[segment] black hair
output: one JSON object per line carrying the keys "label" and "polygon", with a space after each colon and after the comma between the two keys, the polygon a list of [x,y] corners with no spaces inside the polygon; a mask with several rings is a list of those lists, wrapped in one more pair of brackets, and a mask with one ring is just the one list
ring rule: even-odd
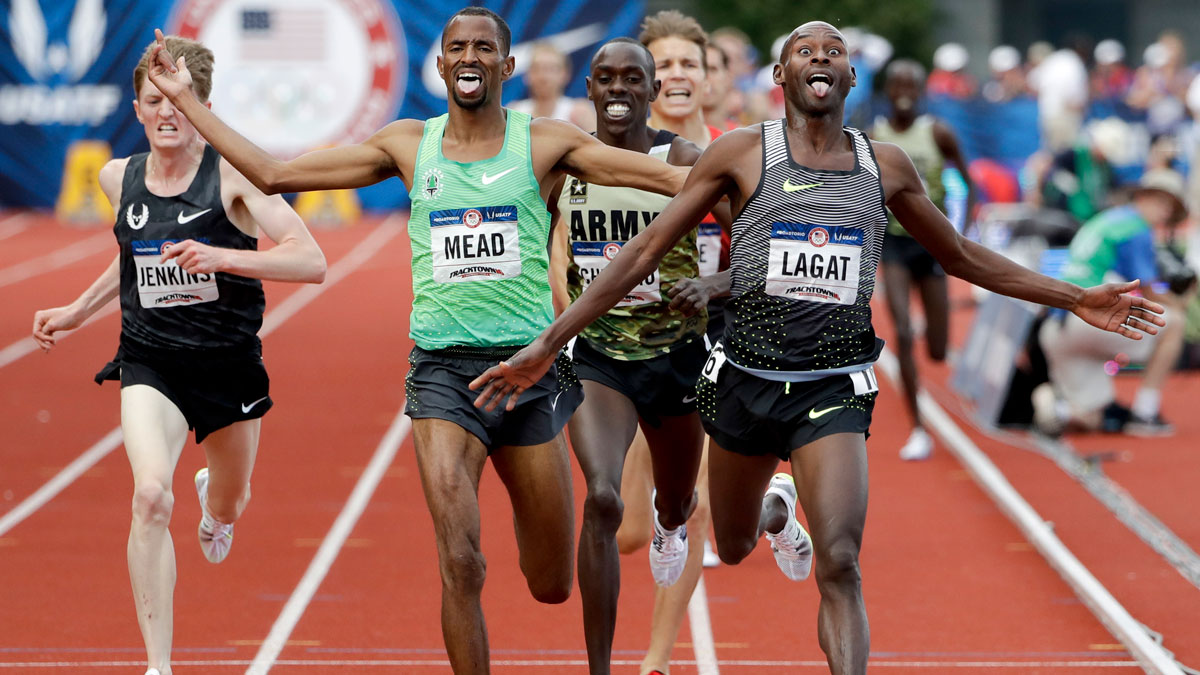
{"label": "black hair", "polygon": [[655,61],[653,56],[647,47],[641,42],[635,39],[627,37],[616,37],[604,43],[594,54],[591,61],[591,66],[594,67],[597,59],[604,47],[614,44],[628,44],[638,47],[644,55],[647,68],[647,75],[651,81],[655,78]]}
{"label": "black hair", "polygon": [[497,27],[501,53],[506,57],[510,54],[511,42],[511,29],[503,18],[491,10],[483,7],[469,6],[458,11],[447,20],[443,27],[443,42],[446,30],[452,21],[461,16],[479,16],[491,19]]}

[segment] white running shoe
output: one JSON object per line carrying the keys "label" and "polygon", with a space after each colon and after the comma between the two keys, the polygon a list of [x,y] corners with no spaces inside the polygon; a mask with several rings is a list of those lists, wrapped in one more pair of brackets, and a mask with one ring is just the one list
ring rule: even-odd
{"label": "white running shoe", "polygon": [[772,477],[765,495],[777,495],[783,502],[787,511],[787,525],[778,533],[766,532],[766,537],[771,543],[777,565],[788,578],[794,581],[801,581],[807,578],[811,572],[813,551],[811,539],[796,518],[796,506],[797,495],[793,477],[788,473],[781,472]]}
{"label": "white running shoe", "polygon": [[931,456],[934,444],[932,438],[926,430],[922,427],[914,428],[905,444],[901,449],[899,453],[900,458],[905,461],[919,461],[927,459]]}
{"label": "white running shoe", "polygon": [[673,531],[666,531],[660,523],[652,495],[653,527],[653,537],[649,550],[649,558],[652,574],[656,584],[665,587],[672,585],[678,580],[682,573],[687,559],[688,547],[686,524],[682,524]]}
{"label": "white running shoe", "polygon": [[144,675],[161,675],[160,671],[156,668],[149,668]]}
{"label": "white running shoe", "polygon": [[714,568],[721,565],[721,561],[718,555],[714,549],[710,541],[706,538],[704,541],[704,547],[702,561],[702,567],[707,568]]}
{"label": "white running shoe", "polygon": [[202,509],[202,516],[198,529],[198,536],[201,549],[206,559],[213,563],[219,563],[223,561],[230,551],[233,538],[233,524],[226,524],[216,521],[208,512],[207,505],[208,467],[199,470],[195,475],[194,481]]}

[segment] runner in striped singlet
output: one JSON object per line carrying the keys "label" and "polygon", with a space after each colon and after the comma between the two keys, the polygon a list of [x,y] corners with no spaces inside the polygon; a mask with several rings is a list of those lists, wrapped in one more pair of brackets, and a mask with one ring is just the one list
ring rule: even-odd
{"label": "runner in striped singlet", "polygon": [[[509,401],[542,376],[562,344],[623,297],[722,195],[729,197],[734,215],[731,258],[732,291],[723,343],[713,348],[698,385],[701,416],[712,439],[709,460],[710,491],[718,551],[724,563],[737,564],[749,554],[765,531],[782,572],[795,580],[807,574],[803,532],[794,513],[798,500],[811,527],[820,600],[819,639],[833,673],[866,673],[869,638],[858,559],[867,506],[866,437],[876,388],[871,366],[883,347],[872,328],[869,303],[885,223],[884,205],[948,272],[998,293],[1069,310],[1092,325],[1136,339],[1164,324],[1159,305],[1129,294],[1138,283],[1104,285],[1086,289],[1037,274],[961,237],[927,196],[910,159],[895,145],[871,142],[859,131],[842,127],[845,98],[855,81],[842,34],[825,22],[811,22],[798,27],[786,41],[774,73],[785,94],[786,118],[726,133],[703,154],[680,193],[648,228],[625,246],[606,272],[530,346],[472,383],[485,407]],[[790,463],[791,474],[774,474],[781,458]]]}
{"label": "runner in striped singlet", "polygon": [[[580,400],[579,385],[565,359],[509,412],[488,412],[476,408],[467,384],[483,368],[532,341],[553,317],[548,271],[549,216],[544,205],[553,184],[566,173],[592,184],[627,186],[668,195],[678,191],[686,172],[644,154],[609,147],[570,124],[508,111],[501,106],[501,88],[515,68],[508,25],[492,11],[472,6],[455,13],[444,26],[438,68],[447,88],[448,114],[425,121],[400,119],[361,143],[309,153],[286,163],[276,160],[234,132],[188,94],[185,64],[160,61],[150,76],[205,137],[244,174],[269,193],[362,187],[398,175],[409,189],[413,204],[409,227],[413,248],[412,352],[406,390],[422,484],[434,522],[442,584],[442,628],[449,659],[456,674],[488,672],[488,646],[480,599],[486,568],[480,545],[479,480],[488,457],[510,493],[523,574],[534,599],[551,604],[566,601],[573,581],[574,519],[569,461],[561,428]],[[682,513],[666,524],[673,528],[683,523]]]}

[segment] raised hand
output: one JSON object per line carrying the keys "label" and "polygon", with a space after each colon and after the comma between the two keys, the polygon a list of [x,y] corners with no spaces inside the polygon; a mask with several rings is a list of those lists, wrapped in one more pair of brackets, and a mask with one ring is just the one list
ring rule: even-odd
{"label": "raised hand", "polygon": [[1139,279],[1125,283],[1112,283],[1088,288],[1073,311],[1079,318],[1092,325],[1105,330],[1118,333],[1125,337],[1140,341],[1142,333],[1156,335],[1159,327],[1167,325],[1163,316],[1164,308],[1159,304],[1129,293],[1140,286]]}
{"label": "raised hand", "polygon": [[156,44],[154,45],[147,75],[151,82],[166,96],[171,99],[191,89],[192,79],[190,72],[187,67],[183,56],[172,62],[170,53],[165,50],[165,37],[160,29],[155,29]]}
{"label": "raised hand", "polygon": [[160,259],[162,263],[175,258],[177,266],[191,274],[202,274],[219,272],[225,269],[225,260],[226,250],[197,242],[189,239],[169,246]]}
{"label": "raised hand", "polygon": [[538,339],[534,342],[521,350],[508,360],[490,368],[469,384],[469,390],[483,389],[474,402],[475,407],[492,411],[507,397],[506,410],[513,410],[521,393],[538,382],[545,374],[553,363],[557,355],[557,351],[548,349]]}

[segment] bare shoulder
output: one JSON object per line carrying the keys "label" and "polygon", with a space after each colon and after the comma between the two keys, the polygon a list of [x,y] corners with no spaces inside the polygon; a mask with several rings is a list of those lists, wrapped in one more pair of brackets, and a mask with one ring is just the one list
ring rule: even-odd
{"label": "bare shoulder", "polygon": [[709,145],[709,149],[715,151],[723,153],[730,152],[743,152],[749,148],[759,146],[762,141],[762,127],[759,123],[746,127],[742,127],[725,132],[718,137]]}
{"label": "bare shoulder", "polygon": [[574,124],[551,118],[539,117],[531,119],[530,126],[531,139],[539,144],[549,142],[560,142],[577,143],[582,140],[592,137]]}
{"label": "bare shoulder", "polygon": [[911,160],[902,148],[893,143],[871,140],[870,142],[878,162],[882,168],[897,171],[903,170],[906,166],[911,167]]}
{"label": "bare shoulder", "polygon": [[692,166],[699,158],[703,151],[694,143],[678,135],[672,139],[671,149],[666,159],[668,164],[679,166]]}
{"label": "bare shoulder", "polygon": [[99,171],[98,180],[101,188],[112,203],[114,209],[118,207],[120,199],[124,176],[130,157],[111,159]]}
{"label": "bare shoulder", "polygon": [[392,122],[377,131],[371,138],[386,141],[404,141],[419,140],[424,133],[425,121],[413,119],[401,119]]}

